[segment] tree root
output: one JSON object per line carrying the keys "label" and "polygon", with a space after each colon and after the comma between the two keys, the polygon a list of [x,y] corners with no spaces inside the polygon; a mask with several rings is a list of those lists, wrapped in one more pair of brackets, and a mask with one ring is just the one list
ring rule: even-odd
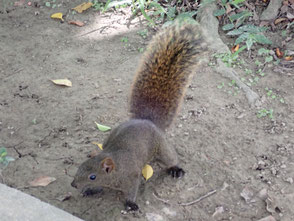
{"label": "tree root", "polygon": [[265,10],[263,12],[260,18],[262,20],[272,20],[276,18],[279,12],[279,8],[280,8],[283,1],[281,0],[271,0],[269,4]]}
{"label": "tree root", "polygon": [[[198,12],[197,19],[201,26],[203,33],[205,39],[208,44],[209,49],[216,53],[231,53],[228,47],[223,42],[220,38],[218,31],[219,23],[213,13],[217,8],[216,4],[214,2],[204,4],[199,8]],[[250,106],[253,106],[258,104],[259,97],[257,93],[256,93],[249,87],[240,80],[237,72],[233,68],[227,67],[221,59],[217,59],[217,64],[215,70],[223,76],[235,81],[237,86],[243,90]]]}

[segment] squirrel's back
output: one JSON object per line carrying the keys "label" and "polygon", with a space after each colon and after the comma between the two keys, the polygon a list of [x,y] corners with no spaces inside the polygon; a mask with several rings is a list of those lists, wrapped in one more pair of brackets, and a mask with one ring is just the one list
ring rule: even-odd
{"label": "squirrel's back", "polygon": [[137,72],[133,86],[130,102],[130,110],[134,119],[147,119],[153,122],[159,128],[164,129],[170,126],[177,113],[179,107],[185,93],[186,87],[188,86],[189,80],[200,57],[205,48],[198,25],[188,24],[181,25],[177,24],[165,28],[154,36],[147,49],[142,59]]}

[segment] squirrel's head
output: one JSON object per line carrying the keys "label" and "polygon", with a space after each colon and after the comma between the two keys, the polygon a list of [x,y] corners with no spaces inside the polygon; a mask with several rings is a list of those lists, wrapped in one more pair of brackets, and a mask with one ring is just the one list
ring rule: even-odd
{"label": "squirrel's head", "polygon": [[113,189],[113,183],[115,179],[113,179],[114,176],[116,172],[116,166],[114,161],[111,157],[107,156],[104,155],[106,154],[100,154],[96,156],[87,160],[80,165],[72,183],[70,184],[74,187],[82,190],[83,192],[86,188],[103,187],[112,187]]}

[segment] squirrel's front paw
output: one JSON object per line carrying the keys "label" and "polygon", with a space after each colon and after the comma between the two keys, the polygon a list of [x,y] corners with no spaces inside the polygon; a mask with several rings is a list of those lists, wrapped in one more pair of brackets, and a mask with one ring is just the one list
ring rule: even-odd
{"label": "squirrel's front paw", "polygon": [[125,204],[126,211],[137,211],[139,209],[138,205],[134,202],[127,200]]}
{"label": "squirrel's front paw", "polygon": [[104,190],[100,187],[92,188],[87,188],[87,187],[82,190],[82,195],[84,196],[88,196],[100,193]]}
{"label": "squirrel's front paw", "polygon": [[172,177],[176,178],[180,178],[184,176],[185,172],[183,169],[177,166],[172,166],[174,167],[170,167],[167,171],[169,175],[170,174]]}

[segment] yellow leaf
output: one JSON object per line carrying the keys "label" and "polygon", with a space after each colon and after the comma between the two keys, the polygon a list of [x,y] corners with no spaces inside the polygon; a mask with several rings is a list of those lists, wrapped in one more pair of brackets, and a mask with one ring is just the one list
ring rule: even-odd
{"label": "yellow leaf", "polygon": [[97,142],[92,142],[92,144],[97,145],[102,151],[103,149],[102,144]]}
{"label": "yellow leaf", "polygon": [[153,174],[153,170],[151,166],[147,164],[146,164],[142,170],[142,174],[146,181],[150,178],[151,178]]}
{"label": "yellow leaf", "polygon": [[63,14],[61,13],[55,13],[51,15],[51,18],[63,20],[61,21],[64,21],[63,16]]}
{"label": "yellow leaf", "polygon": [[86,2],[88,3],[83,3],[79,5],[72,9],[78,12],[79,13],[81,13],[91,7],[92,7],[93,3],[91,2]]}
{"label": "yellow leaf", "polygon": [[72,82],[70,80],[66,79],[57,79],[55,80],[51,80],[54,84],[64,86],[71,87],[72,86]]}

